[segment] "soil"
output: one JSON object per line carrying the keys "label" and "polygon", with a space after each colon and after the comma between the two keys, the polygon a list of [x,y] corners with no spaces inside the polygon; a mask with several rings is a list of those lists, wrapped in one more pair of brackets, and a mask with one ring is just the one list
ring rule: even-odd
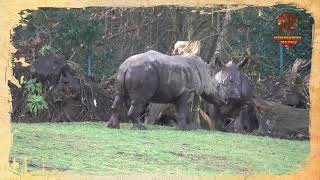
{"label": "soil", "polygon": [[25,76],[25,79],[34,78],[43,85],[43,91],[42,95],[49,105],[48,111],[41,112],[36,116],[26,111],[27,95],[23,85],[20,89],[9,82],[13,101],[12,120],[18,122],[46,122],[81,121],[88,121],[92,120],[99,121],[107,121],[109,117],[108,116],[114,96],[114,81],[113,77],[107,78],[90,77],[86,75],[77,64],[71,62],[67,63],[64,57],[52,56],[38,57],[35,62],[28,68],[23,68],[19,66],[15,66],[14,71],[14,75],[17,77]]}

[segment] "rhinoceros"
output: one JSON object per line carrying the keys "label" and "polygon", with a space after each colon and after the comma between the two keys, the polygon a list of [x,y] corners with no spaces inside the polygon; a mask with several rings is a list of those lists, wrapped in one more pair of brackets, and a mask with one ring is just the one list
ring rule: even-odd
{"label": "rhinoceros", "polygon": [[[224,97],[224,101],[219,100],[212,103],[207,103],[209,114],[212,119],[214,119],[216,128],[224,131],[228,129],[232,131],[239,132],[251,132],[259,127],[259,123],[257,118],[255,109],[255,105],[253,101],[253,88],[248,79],[240,70],[248,61],[246,57],[244,60],[237,64],[235,64],[232,60],[224,65],[221,61],[217,60],[214,67],[217,73],[214,73],[214,79],[217,86],[218,92],[218,96]],[[234,122],[231,124],[228,118],[236,115]],[[234,94],[241,95],[236,98],[232,95]],[[234,124],[231,128],[227,126]]]}
{"label": "rhinoceros", "polygon": [[200,97],[211,103],[216,107],[249,98],[247,90],[241,82],[241,74],[238,68],[243,66],[247,62],[247,58],[236,65],[232,60],[228,63],[217,73],[214,65],[205,63],[201,58],[195,55],[187,56],[178,55],[174,56],[166,55],[152,50],[147,52],[131,56],[122,63],[118,70],[115,83],[116,91],[115,99],[111,108],[112,112],[111,116],[106,126],[112,128],[119,128],[119,108],[121,108],[121,104],[125,103],[129,100],[127,104],[129,108],[127,115],[131,120],[133,124],[132,128],[137,129],[145,129],[140,119],[140,114],[148,102],[157,103],[171,103],[175,105],[177,113],[178,129],[183,130],[188,130],[196,126],[192,118],[192,111],[193,107],[197,106]]}

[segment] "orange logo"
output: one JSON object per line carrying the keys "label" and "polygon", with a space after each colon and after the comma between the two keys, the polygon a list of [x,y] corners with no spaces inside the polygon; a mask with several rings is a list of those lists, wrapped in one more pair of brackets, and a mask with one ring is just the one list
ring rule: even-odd
{"label": "orange logo", "polygon": [[278,16],[277,20],[278,30],[279,35],[273,37],[274,40],[279,42],[286,48],[293,47],[297,42],[298,41],[299,41],[303,38],[300,36],[294,35],[294,34],[296,31],[298,23],[298,19],[297,18],[294,14],[287,12],[283,12]]}

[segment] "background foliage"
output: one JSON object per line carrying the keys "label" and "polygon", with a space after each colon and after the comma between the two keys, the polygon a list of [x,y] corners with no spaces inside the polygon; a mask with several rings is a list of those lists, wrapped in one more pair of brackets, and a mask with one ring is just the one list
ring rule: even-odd
{"label": "background foliage", "polygon": [[[91,70],[94,75],[111,75],[122,61],[131,55],[143,52],[151,49],[170,54],[174,44],[178,40],[202,40],[201,55],[207,62],[212,57],[218,32],[217,30],[223,20],[224,6],[190,8],[166,6],[144,8],[94,8],[72,9],[41,8],[36,11],[21,11],[21,21],[25,24],[17,27],[13,36],[13,41],[19,49],[15,56],[25,56],[31,61],[40,54],[49,53],[62,54],[67,58],[80,64],[86,71]],[[296,58],[311,60],[311,47],[313,18],[306,11],[287,5],[279,5],[272,7],[248,7],[237,10],[231,12],[232,21],[228,28],[228,36],[224,38],[226,42],[225,50],[231,57],[238,58],[243,56],[246,49],[250,51],[252,56],[261,67],[261,74],[272,74],[278,72],[279,44],[271,38],[277,34],[276,18],[283,10],[295,13],[299,20],[297,35],[301,35],[303,39],[292,48],[285,50],[285,67],[288,68]]]}

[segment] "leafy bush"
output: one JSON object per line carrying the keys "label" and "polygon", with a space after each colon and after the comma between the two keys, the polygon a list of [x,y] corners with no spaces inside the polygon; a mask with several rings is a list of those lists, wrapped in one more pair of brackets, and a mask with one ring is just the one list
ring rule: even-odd
{"label": "leafy bush", "polygon": [[27,102],[26,106],[27,112],[29,112],[37,116],[38,112],[40,112],[48,109],[48,104],[41,94],[42,94],[42,84],[35,79],[30,79],[24,83],[24,87],[26,90],[28,94],[27,97]]}
{"label": "leafy bush", "polygon": [[[93,44],[96,39],[101,36],[101,30],[102,24],[101,20],[93,17],[95,10],[94,8],[84,9],[76,9],[70,10],[66,9],[46,8],[42,8],[36,11],[25,10],[20,12],[21,18],[20,23],[25,25],[25,27],[20,26],[21,30],[21,36],[23,40],[28,42],[30,41],[34,42],[36,54],[47,55],[51,53],[55,53],[58,51],[63,54],[69,56],[77,51],[77,55],[81,57],[78,63],[82,66],[87,69],[89,75],[92,70],[92,65],[94,60],[92,57],[94,52],[93,49]],[[83,49],[87,49],[84,52]]]}
{"label": "leafy bush", "polygon": [[42,93],[42,84],[36,81],[36,79],[29,79],[31,80],[27,80],[24,84],[25,89],[26,89],[29,94],[33,94],[38,95]]}
{"label": "leafy bush", "polygon": [[28,95],[27,104],[27,111],[35,115],[37,115],[37,113],[48,109],[48,105],[44,98],[40,95],[30,95],[29,97]]}

